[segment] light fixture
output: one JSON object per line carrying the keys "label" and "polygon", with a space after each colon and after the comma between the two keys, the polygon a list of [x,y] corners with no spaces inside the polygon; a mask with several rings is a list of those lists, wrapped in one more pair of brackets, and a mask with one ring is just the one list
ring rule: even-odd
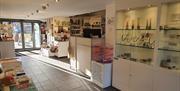
{"label": "light fixture", "polygon": [[47,4],[43,4],[42,7],[43,10],[46,10],[49,6],[48,2]]}
{"label": "light fixture", "polygon": [[36,13],[39,13],[39,10],[36,10]]}
{"label": "light fixture", "polygon": [[49,7],[49,4],[47,2],[46,6]]}
{"label": "light fixture", "polygon": [[61,0],[56,0],[56,2],[59,2]]}
{"label": "light fixture", "polygon": [[132,9],[130,8],[127,9],[128,11]]}
{"label": "light fixture", "polygon": [[31,13],[31,15],[34,15],[34,13]]}
{"label": "light fixture", "polygon": [[47,8],[47,7],[43,5],[42,8],[44,10],[48,9]]}
{"label": "light fixture", "polygon": [[152,7],[151,3],[150,5],[149,3],[148,7]]}

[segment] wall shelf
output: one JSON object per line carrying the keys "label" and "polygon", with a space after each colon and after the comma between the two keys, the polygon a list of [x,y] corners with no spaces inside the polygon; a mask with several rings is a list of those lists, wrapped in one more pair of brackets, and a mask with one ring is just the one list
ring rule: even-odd
{"label": "wall shelf", "polygon": [[118,30],[123,30],[127,31],[125,30],[129,31],[127,30],[131,31],[135,30],[136,31],[153,31],[158,29],[115,29]]}
{"label": "wall shelf", "polygon": [[180,52],[180,50],[174,50],[162,48],[157,49],[161,51],[165,51],[176,52]]}
{"label": "wall shelf", "polygon": [[118,43],[115,44],[118,45],[133,47],[141,48],[148,49],[155,49],[153,48],[141,46],[129,45]]}

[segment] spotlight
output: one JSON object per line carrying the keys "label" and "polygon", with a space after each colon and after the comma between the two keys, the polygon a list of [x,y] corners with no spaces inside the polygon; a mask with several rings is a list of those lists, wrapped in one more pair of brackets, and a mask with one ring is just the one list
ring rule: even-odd
{"label": "spotlight", "polygon": [[49,7],[49,4],[47,2],[46,6]]}
{"label": "spotlight", "polygon": [[39,10],[36,10],[36,13],[39,13]]}
{"label": "spotlight", "polygon": [[151,3],[150,5],[149,3],[148,7],[152,7]]}
{"label": "spotlight", "polygon": [[56,0],[56,2],[59,2],[61,0]]}
{"label": "spotlight", "polygon": [[43,10],[47,9],[47,7],[43,5],[42,8]]}

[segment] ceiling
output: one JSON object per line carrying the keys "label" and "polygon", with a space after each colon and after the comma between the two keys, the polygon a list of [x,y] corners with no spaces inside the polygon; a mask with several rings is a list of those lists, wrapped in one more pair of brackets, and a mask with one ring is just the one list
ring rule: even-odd
{"label": "ceiling", "polygon": [[[56,0],[0,0],[0,18],[5,18],[22,19],[43,19],[55,16],[71,16],[86,13],[97,11],[105,9],[105,5],[113,0],[59,0],[59,2],[56,2]],[[45,10],[42,9],[42,5],[44,4],[49,4],[49,7]],[[41,11],[38,13],[35,11],[37,10]],[[32,14],[33,12],[33,16]]]}

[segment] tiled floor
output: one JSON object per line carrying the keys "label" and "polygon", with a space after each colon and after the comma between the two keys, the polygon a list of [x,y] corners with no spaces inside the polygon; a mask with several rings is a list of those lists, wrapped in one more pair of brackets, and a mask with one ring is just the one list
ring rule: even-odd
{"label": "tiled floor", "polygon": [[37,60],[27,56],[23,56],[19,58],[21,59],[19,60],[23,60],[22,61],[23,68],[27,75],[33,80],[35,84],[38,89],[38,91],[119,91],[110,87],[106,89],[101,89],[96,86],[92,83],[80,77],[67,73],[61,70],[55,68],[42,62],[38,61]]}

